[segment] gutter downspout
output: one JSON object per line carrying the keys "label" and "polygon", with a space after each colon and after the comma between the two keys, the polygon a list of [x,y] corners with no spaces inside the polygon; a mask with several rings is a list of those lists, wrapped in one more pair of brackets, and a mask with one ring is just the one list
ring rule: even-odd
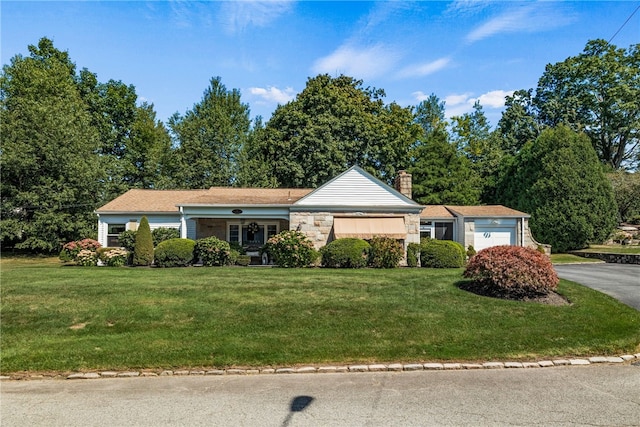
{"label": "gutter downspout", "polygon": [[525,245],[525,219],[523,216],[521,219],[521,239],[520,246],[524,247]]}
{"label": "gutter downspout", "polygon": [[180,221],[181,225],[180,230],[180,234],[181,238],[187,238],[187,227],[186,220],[184,214],[183,207],[181,206],[179,207],[180,213]]}

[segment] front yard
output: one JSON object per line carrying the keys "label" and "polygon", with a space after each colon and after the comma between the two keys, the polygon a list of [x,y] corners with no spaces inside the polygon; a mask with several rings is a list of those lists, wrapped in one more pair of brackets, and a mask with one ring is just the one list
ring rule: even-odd
{"label": "front yard", "polygon": [[24,371],[204,367],[259,366],[290,366],[298,364],[410,361],[532,360],[549,357],[617,354],[640,351],[640,313],[600,293],[564,280],[558,290],[573,303],[565,307],[497,300],[468,293],[455,286],[462,278],[462,269],[428,269],[358,270],[194,267],[170,269],[148,268],[66,267],[51,259],[4,258],[1,262],[1,373]]}

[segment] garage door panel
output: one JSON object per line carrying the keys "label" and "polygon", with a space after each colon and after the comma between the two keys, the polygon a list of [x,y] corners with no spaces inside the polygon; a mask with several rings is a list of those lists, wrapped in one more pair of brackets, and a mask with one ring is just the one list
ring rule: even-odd
{"label": "garage door panel", "polygon": [[477,228],[474,234],[474,248],[477,252],[482,249],[494,246],[507,245],[515,245],[515,230],[512,228],[486,227],[481,228]]}

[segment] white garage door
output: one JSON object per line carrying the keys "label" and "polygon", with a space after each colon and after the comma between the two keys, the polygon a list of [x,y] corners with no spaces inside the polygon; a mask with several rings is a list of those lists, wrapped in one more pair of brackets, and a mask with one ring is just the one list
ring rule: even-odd
{"label": "white garage door", "polygon": [[504,228],[496,227],[477,227],[474,236],[474,249],[477,251],[489,247],[503,245],[515,245],[515,232],[514,228],[508,227]]}

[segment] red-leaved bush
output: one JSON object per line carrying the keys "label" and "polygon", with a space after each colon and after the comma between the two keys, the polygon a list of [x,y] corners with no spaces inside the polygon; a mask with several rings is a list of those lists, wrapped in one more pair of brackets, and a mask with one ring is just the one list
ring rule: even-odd
{"label": "red-leaved bush", "polygon": [[531,248],[512,246],[496,246],[481,250],[469,260],[463,276],[474,280],[469,289],[485,295],[518,299],[545,295],[552,291],[556,290],[559,280],[549,258],[545,255]]}

